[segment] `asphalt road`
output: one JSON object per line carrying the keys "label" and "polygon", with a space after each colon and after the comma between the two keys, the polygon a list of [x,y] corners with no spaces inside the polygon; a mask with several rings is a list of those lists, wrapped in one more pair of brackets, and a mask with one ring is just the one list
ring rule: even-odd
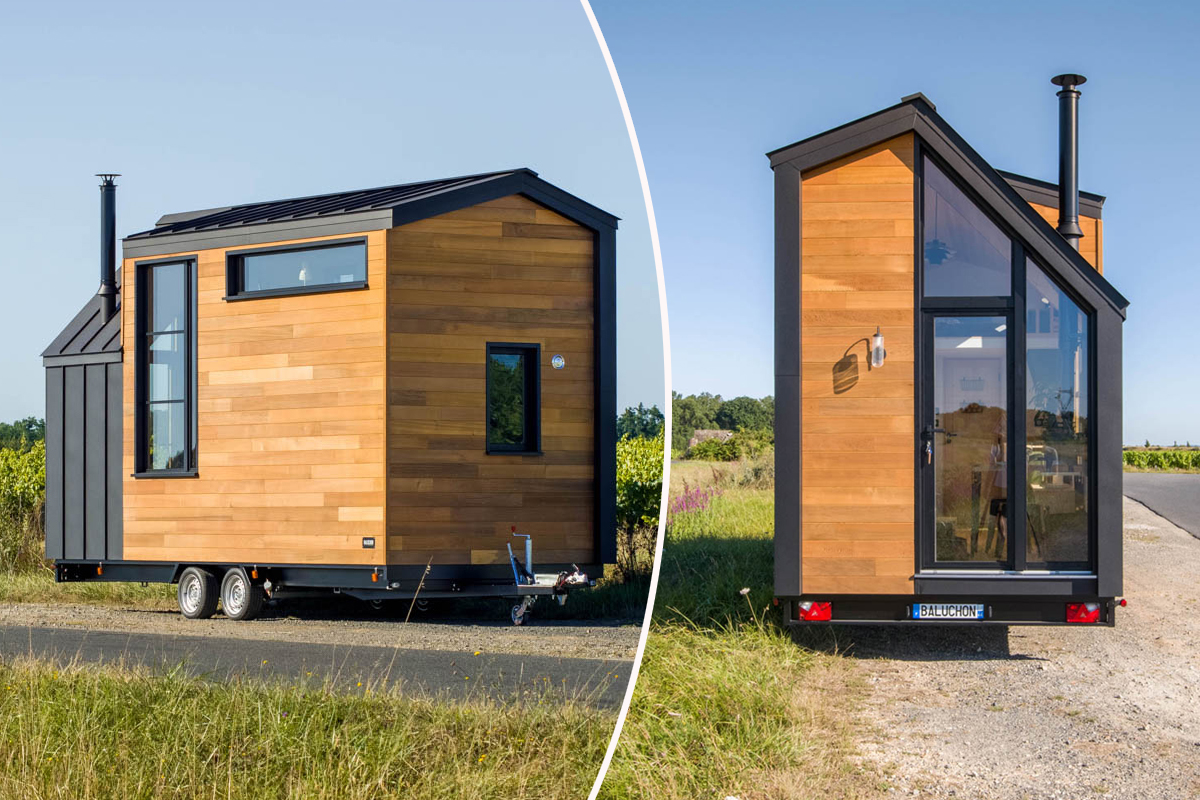
{"label": "asphalt road", "polygon": [[484,696],[502,700],[570,697],[600,708],[619,708],[628,679],[631,662],[615,659],[562,658],[554,656],[464,652],[229,638],[78,630],[32,626],[0,625],[0,660],[32,656],[65,664],[73,661],[115,663],[161,670],[183,667],[188,673],[220,680],[238,676],[268,680],[322,684],[327,681],[353,692],[386,684],[405,693],[461,699]]}
{"label": "asphalt road", "polygon": [[1124,473],[1124,494],[1133,499],[1200,539],[1200,474]]}

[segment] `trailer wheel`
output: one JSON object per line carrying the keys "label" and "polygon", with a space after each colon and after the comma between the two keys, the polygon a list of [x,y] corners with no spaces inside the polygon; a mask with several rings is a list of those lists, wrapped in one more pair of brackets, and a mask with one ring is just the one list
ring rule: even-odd
{"label": "trailer wheel", "polygon": [[195,567],[187,567],[179,579],[177,590],[177,599],[180,610],[184,617],[191,619],[204,619],[212,617],[217,609],[219,588],[216,577],[209,572]]}
{"label": "trailer wheel", "polygon": [[514,625],[519,626],[523,624],[526,615],[526,611],[523,604],[520,603],[513,606],[511,610],[511,620]]}
{"label": "trailer wheel", "polygon": [[264,603],[264,592],[262,586],[253,583],[244,569],[240,567],[234,567],[227,571],[221,585],[221,604],[226,617],[237,620],[250,620],[258,616]]}

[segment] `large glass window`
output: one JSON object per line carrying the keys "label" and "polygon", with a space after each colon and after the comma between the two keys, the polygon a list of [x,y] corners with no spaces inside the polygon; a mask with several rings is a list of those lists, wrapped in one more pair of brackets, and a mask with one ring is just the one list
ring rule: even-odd
{"label": "large glass window", "polygon": [[1027,557],[1030,564],[1062,566],[1075,564],[1085,567],[1089,554],[1089,476],[1088,316],[1032,261],[1028,261],[1026,299],[1026,501]]}
{"label": "large glass window", "polygon": [[510,453],[537,453],[540,448],[540,417],[538,389],[539,347],[534,345],[487,344],[486,405],[487,452]]}
{"label": "large glass window", "polygon": [[285,247],[266,250],[233,252],[227,255],[228,282],[228,294],[231,298],[326,291],[342,288],[361,288],[366,283],[366,244],[362,239],[316,246]]}
{"label": "large glass window", "polygon": [[196,442],[194,417],[196,384],[193,351],[195,325],[194,260],[138,265],[137,328],[139,348],[137,364],[138,440],[138,471],[142,473],[178,474],[193,471],[196,463]]}
{"label": "large glass window", "polygon": [[923,233],[924,295],[931,297],[957,297],[1006,296],[1011,294],[1012,245],[1010,240],[926,155],[923,159]]}

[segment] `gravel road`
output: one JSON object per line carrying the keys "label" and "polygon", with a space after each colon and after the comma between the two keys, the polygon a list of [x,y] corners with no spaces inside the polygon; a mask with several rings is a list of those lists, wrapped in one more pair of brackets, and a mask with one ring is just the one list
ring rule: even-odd
{"label": "gravel road", "polygon": [[1125,589],[1129,607],[1118,610],[1117,628],[1030,627],[963,629],[876,628],[843,633],[870,686],[865,712],[873,731],[862,752],[888,776],[890,796],[956,797],[983,800],[1041,800],[1045,798],[1110,798],[1156,800],[1200,798],[1200,540],[1127,497],[1125,501]]}
{"label": "gravel road", "polygon": [[395,647],[417,650],[502,653],[580,658],[633,660],[641,628],[638,624],[598,620],[558,621],[536,619],[519,628],[508,622],[465,622],[460,619],[404,622],[402,613],[398,620],[330,615],[318,604],[293,601],[252,621],[235,621],[219,616],[206,620],[188,620],[176,611],[152,611],[65,604],[22,604],[0,605],[0,626],[26,626],[112,632],[161,634],[295,642],[329,645]]}

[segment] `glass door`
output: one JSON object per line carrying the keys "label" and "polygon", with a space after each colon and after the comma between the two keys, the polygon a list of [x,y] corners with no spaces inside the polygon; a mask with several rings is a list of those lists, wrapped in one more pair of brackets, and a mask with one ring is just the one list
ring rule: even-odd
{"label": "glass door", "polygon": [[923,500],[923,564],[928,568],[971,568],[1008,569],[1012,564],[1009,494],[1010,479],[1010,406],[1011,400],[1009,314],[978,311],[971,313],[928,313],[924,315],[926,371],[919,459]]}

